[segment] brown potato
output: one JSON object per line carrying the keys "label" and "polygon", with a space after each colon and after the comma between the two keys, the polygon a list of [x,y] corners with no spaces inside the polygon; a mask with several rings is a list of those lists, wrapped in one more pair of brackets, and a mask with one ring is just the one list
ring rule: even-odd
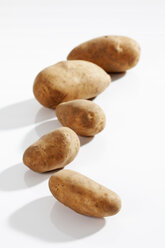
{"label": "brown potato", "polygon": [[101,131],[102,131],[105,126],[105,116],[103,111],[98,105],[91,101],[87,100],[80,99],[78,100],[74,100],[59,104],[56,109],[56,114],[59,120],[63,126],[66,126],[74,130],[77,134],[85,136],[93,136]]}
{"label": "brown potato", "polygon": [[77,172],[69,170],[62,170],[52,175],[49,180],[49,187],[51,192],[55,198],[65,205],[77,212],[86,215],[96,217],[103,217],[115,215],[117,213],[118,213],[121,207],[121,201],[118,195],[112,191],[105,187],[99,184],[87,177]]}
{"label": "brown potato", "polygon": [[92,62],[103,68],[106,72],[110,73],[111,72],[123,72],[135,66],[139,60],[140,54],[140,48],[136,41],[130,38],[122,36],[104,36],[102,37],[96,38],[83,43],[73,49],[69,54],[67,58],[69,60],[84,60]]}
{"label": "brown potato", "polygon": [[43,172],[50,171],[55,169],[62,168],[66,165],[68,164],[74,159],[78,152],[80,147],[80,142],[78,137],[76,133],[69,128],[65,127],[61,127],[52,132],[49,133],[43,136],[36,142],[32,145],[24,152],[23,159],[24,164],[34,171],[39,172]]}
{"label": "brown potato", "polygon": [[50,108],[55,108],[59,103],[69,101],[75,99],[88,99],[96,96],[102,92],[109,84],[111,80],[110,76],[100,67],[92,63],[85,61],[79,61],[73,60],[75,61],[64,61],[48,67],[46,68],[38,74],[34,82],[33,91],[36,98],[43,106]]}

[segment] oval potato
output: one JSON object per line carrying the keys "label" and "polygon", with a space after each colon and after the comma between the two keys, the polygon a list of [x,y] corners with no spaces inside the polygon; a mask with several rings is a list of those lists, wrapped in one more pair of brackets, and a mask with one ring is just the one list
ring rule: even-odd
{"label": "oval potato", "polygon": [[56,109],[56,114],[58,119],[64,127],[65,126],[66,126],[74,130],[77,134],[85,136],[93,136],[98,133],[102,131],[105,126],[105,116],[103,111],[98,105],[91,101],[87,100],[80,99],[78,100],[74,100],[59,104]]}
{"label": "oval potato", "polygon": [[34,171],[39,172],[44,172],[54,170],[59,168],[63,168],[64,166],[68,164],[74,159],[78,152],[80,147],[80,142],[78,137],[76,133],[69,128],[65,127],[61,127],[52,132],[49,133],[43,136],[36,142],[28,148],[27,148],[25,152],[24,151],[23,160],[24,164]]}
{"label": "oval potato", "polygon": [[37,76],[34,82],[33,90],[35,98],[44,106],[50,108],[55,108],[59,103],[69,101],[75,99],[88,99],[96,96],[102,92],[109,84],[111,80],[110,76],[100,67],[92,63],[85,61],[75,60],[73,61],[64,61],[48,67],[41,71]]}
{"label": "oval potato", "polygon": [[84,60],[92,62],[103,68],[106,72],[123,72],[135,66],[139,60],[140,54],[140,48],[136,41],[130,38],[122,36],[112,36],[108,35],[110,36],[104,36],[90,40],[81,44],[73,49],[69,54],[67,58],[69,60]]}
{"label": "oval potato", "polygon": [[56,173],[55,173],[50,177],[49,182],[49,187],[51,192],[56,199],[65,205],[77,212],[88,216],[99,217],[103,217],[115,215],[117,213],[118,213],[121,207],[121,201],[118,195],[112,191],[105,187],[99,184],[87,177],[77,172],[69,170],[62,170]]}

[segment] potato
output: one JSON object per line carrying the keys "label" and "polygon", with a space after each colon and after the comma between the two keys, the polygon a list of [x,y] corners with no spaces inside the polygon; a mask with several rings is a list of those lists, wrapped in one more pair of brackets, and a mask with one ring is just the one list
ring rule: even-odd
{"label": "potato", "polygon": [[56,114],[59,120],[63,126],[66,126],[74,130],[77,134],[85,136],[93,136],[101,131],[102,131],[105,126],[105,116],[103,111],[98,105],[91,101],[87,100],[80,99],[78,100],[74,100],[59,104],[56,109]]}
{"label": "potato", "polygon": [[49,180],[49,187],[51,192],[56,199],[65,205],[69,207],[78,213],[90,216],[97,217],[103,217],[115,215],[117,213],[118,213],[121,207],[121,202],[119,196],[115,193],[107,188],[99,184],[87,177],[77,172],[70,170],[62,170],[52,175]]}
{"label": "potato", "polygon": [[69,128],[65,127],[61,127],[52,132],[49,133],[43,136],[36,142],[32,145],[24,152],[23,159],[24,164],[34,171],[39,172],[43,172],[50,171],[55,169],[62,168],[66,165],[68,164],[74,159],[78,152],[80,147],[80,142],[78,137],[76,133]]}
{"label": "potato", "polygon": [[73,49],[69,54],[67,58],[69,60],[84,60],[92,62],[103,68],[106,72],[123,72],[135,66],[139,60],[140,54],[140,48],[136,41],[130,38],[122,36],[104,36],[97,38],[93,39],[81,44]]}
{"label": "potato", "polygon": [[34,83],[33,90],[35,96],[38,101],[44,106],[50,108],[55,108],[59,103],[69,101],[75,99],[88,99],[96,96],[102,92],[109,84],[111,80],[109,75],[101,68],[94,64],[86,61],[77,61],[64,61],[48,67],[39,73],[36,78]]}

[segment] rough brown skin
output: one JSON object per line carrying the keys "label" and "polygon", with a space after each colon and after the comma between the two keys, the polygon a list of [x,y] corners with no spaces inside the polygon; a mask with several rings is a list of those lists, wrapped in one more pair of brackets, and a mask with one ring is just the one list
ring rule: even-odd
{"label": "rough brown skin", "polygon": [[85,136],[93,136],[103,130],[105,126],[105,116],[103,111],[98,105],[93,102],[92,102],[88,100],[81,99],[77,100],[74,100],[59,104],[56,108],[56,114],[58,119],[64,127],[65,126],[66,126],[70,128],[76,132],[77,134]]}
{"label": "rough brown skin", "polygon": [[137,42],[130,38],[122,36],[112,36],[108,35],[110,36],[104,36],[90,40],[81,44],[73,49],[69,54],[67,58],[69,60],[75,60],[73,59],[80,60],[84,60],[92,62],[103,68],[106,72],[110,73],[111,72],[123,72],[135,66],[139,60],[140,54],[140,48]]}
{"label": "rough brown skin", "polygon": [[103,186],[99,184],[87,177],[77,172],[69,170],[62,170],[52,175],[49,180],[49,187],[51,192],[55,198],[65,205],[77,212],[88,216],[97,217],[103,217],[110,216],[114,215],[118,213],[121,207],[121,201],[118,195],[114,192]]}
{"label": "rough brown skin", "polygon": [[76,133],[69,128],[65,127],[61,127],[52,132],[49,133],[43,136],[36,142],[32,145],[24,152],[23,159],[24,164],[34,171],[39,172],[45,172],[53,170],[60,168],[62,168],[68,164],[74,159],[78,152],[80,147],[80,142],[78,137]]}
{"label": "rough brown skin", "polygon": [[55,108],[59,103],[69,101],[75,99],[88,99],[96,96],[105,90],[105,89],[109,84],[111,80],[110,76],[101,68],[94,64],[86,61],[75,60],[73,61],[64,61],[48,67],[41,71],[37,76],[34,82],[33,90],[35,98],[44,106],[50,108]]}

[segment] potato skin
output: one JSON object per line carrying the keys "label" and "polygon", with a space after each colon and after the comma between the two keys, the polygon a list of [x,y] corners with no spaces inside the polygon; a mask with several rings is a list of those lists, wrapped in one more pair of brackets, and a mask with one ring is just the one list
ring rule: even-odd
{"label": "potato skin", "polygon": [[74,131],[73,131],[69,128],[65,127],[61,127],[52,132],[49,133],[43,136],[36,142],[28,148],[27,148],[25,152],[24,151],[23,160],[24,164],[34,171],[39,172],[45,172],[61,168],[68,164],[74,159],[78,152],[80,147],[80,142],[78,137]]}
{"label": "potato skin", "polygon": [[33,91],[34,95],[39,102],[44,106],[50,108],[55,108],[59,103],[69,101],[75,99],[88,99],[96,96],[102,92],[109,84],[111,80],[110,76],[100,67],[90,62],[77,60],[72,61],[64,61],[48,67],[41,71],[37,76],[34,82]]}
{"label": "potato skin", "polygon": [[110,216],[114,215],[118,213],[121,207],[121,201],[118,195],[112,191],[103,186],[99,184],[87,177],[77,172],[70,170],[62,170],[52,175],[49,180],[49,187],[51,192],[55,198],[65,205],[77,212],[84,215],[96,217],[103,217]]}
{"label": "potato skin", "polygon": [[76,132],[77,134],[85,136],[93,136],[103,130],[105,126],[105,115],[103,111],[98,105],[91,101],[82,99],[77,99],[79,100],[74,100],[59,104],[56,108],[56,114],[58,119],[64,127],[65,126],[66,126],[70,128]]}
{"label": "potato skin", "polygon": [[139,60],[140,54],[140,48],[137,42],[130,38],[123,36],[112,36],[108,35],[110,36],[104,36],[93,39],[83,43],[73,49],[69,54],[67,58],[68,60],[72,60],[77,59],[89,61],[94,63],[103,68],[106,72],[110,73],[111,72],[123,72],[135,66]]}

